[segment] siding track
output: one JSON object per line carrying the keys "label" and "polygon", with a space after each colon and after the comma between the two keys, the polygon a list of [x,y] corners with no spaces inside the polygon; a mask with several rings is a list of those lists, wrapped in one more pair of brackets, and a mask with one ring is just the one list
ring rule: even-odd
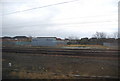
{"label": "siding track", "polygon": [[85,56],[89,57],[87,56],[92,57],[108,57],[115,58],[119,57],[118,54],[118,53],[120,50],[114,50],[108,49],[110,50],[106,49],[72,49],[58,48],[53,47],[51,48],[47,48],[43,47],[39,48],[34,48],[22,47],[24,48],[16,47],[3,47],[2,50],[2,52],[6,52],[10,53],[8,52],[13,53],[19,53],[23,54],[21,53],[33,54],[37,54],[52,55],[56,55],[60,56],[58,55],[73,56]]}

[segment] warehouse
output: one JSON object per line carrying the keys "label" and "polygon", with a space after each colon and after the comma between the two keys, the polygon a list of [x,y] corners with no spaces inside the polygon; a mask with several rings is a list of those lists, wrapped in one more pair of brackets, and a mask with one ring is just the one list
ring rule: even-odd
{"label": "warehouse", "polygon": [[33,38],[31,43],[33,47],[34,46],[54,46],[64,45],[68,44],[64,41],[59,39],[59,40],[55,37],[36,37],[38,38]]}

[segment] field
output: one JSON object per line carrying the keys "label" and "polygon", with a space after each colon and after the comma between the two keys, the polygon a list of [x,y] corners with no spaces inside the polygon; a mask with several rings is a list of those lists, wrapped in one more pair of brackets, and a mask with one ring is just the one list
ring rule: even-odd
{"label": "field", "polygon": [[[118,64],[118,51],[120,50],[110,49],[72,49],[68,48],[52,47],[3,47],[2,60],[2,78],[5,79],[72,79],[91,78],[118,78],[120,77],[118,68],[120,67]],[[12,65],[11,67],[7,64],[11,63]]]}

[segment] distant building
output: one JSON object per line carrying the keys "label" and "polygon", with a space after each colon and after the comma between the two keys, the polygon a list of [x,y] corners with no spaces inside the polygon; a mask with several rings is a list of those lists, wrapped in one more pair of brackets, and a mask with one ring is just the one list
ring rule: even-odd
{"label": "distant building", "polygon": [[38,38],[33,38],[31,44],[33,46],[55,46],[66,45],[67,43],[63,40],[59,38],[53,37],[36,37]]}
{"label": "distant building", "polygon": [[104,41],[103,46],[111,47],[114,48],[112,47],[117,48],[118,48],[118,43],[111,43],[105,42]]}
{"label": "distant building", "polygon": [[12,37],[10,37],[4,36],[6,37],[2,37],[2,45],[4,46],[15,45],[14,40]]}
{"label": "distant building", "polygon": [[28,37],[24,36],[17,36],[13,37],[14,40],[19,41],[30,41],[32,40]]}
{"label": "distant building", "polygon": [[4,46],[8,46],[11,45],[9,46],[14,45],[31,45],[31,38],[24,36],[16,36],[14,37],[2,37],[2,45]]}
{"label": "distant building", "polygon": [[69,41],[65,40],[64,40],[60,38],[56,38],[57,46],[60,46],[67,45],[67,42]]}
{"label": "distant building", "polygon": [[15,45],[31,45],[31,40],[33,39],[25,36],[16,36],[12,38],[15,40]]}
{"label": "distant building", "polygon": [[11,37],[4,36],[6,37],[2,37],[2,41],[13,41],[13,38]]}
{"label": "distant building", "polygon": [[18,45],[22,45],[25,46],[23,45],[30,46],[62,46],[67,44],[67,41],[60,38],[52,37],[39,37],[35,38],[23,36],[16,36],[14,37],[4,37],[2,38],[2,42],[3,46],[7,46],[11,45],[9,46]]}

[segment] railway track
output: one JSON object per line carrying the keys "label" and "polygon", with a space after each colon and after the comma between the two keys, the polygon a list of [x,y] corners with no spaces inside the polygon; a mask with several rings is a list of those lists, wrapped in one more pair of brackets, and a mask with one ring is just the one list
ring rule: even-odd
{"label": "railway track", "polygon": [[59,55],[74,56],[82,56],[97,57],[110,57],[114,58],[118,57],[118,54],[119,50],[112,50],[98,49],[72,49],[58,48],[21,48],[15,47],[17,48],[11,47],[12,48],[8,47],[3,47],[2,50],[2,52],[14,53],[18,53],[25,54],[23,53],[32,54],[37,54],[52,55]]}

